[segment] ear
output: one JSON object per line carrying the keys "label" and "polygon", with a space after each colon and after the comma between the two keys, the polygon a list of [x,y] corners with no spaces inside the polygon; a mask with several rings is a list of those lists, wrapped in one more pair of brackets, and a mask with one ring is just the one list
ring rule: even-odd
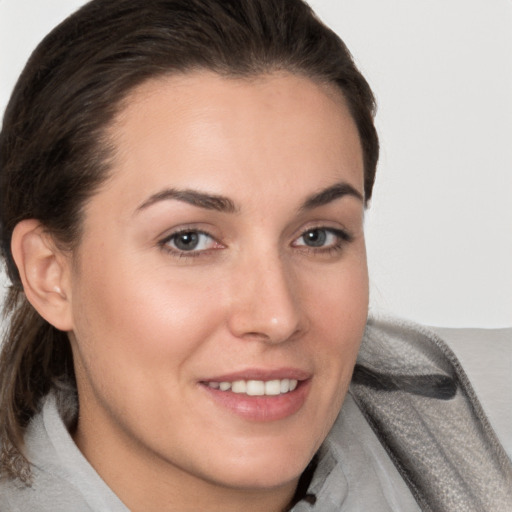
{"label": "ear", "polygon": [[18,269],[27,299],[41,316],[59,330],[66,331],[72,330],[72,326],[70,267],[69,257],[58,249],[53,239],[39,221],[32,219],[27,219],[18,223],[13,232],[11,246],[13,257]]}

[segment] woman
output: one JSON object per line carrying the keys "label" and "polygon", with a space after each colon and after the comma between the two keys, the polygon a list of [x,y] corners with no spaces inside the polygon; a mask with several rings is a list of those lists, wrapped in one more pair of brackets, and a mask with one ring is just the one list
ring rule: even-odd
{"label": "woman", "polygon": [[[464,510],[469,503],[502,511],[510,498],[510,467],[466,381],[443,344],[412,329],[405,338],[391,325],[367,325],[368,287],[363,226],[364,208],[371,196],[378,154],[373,95],[340,39],[318,21],[300,0],[145,0],[93,0],[52,32],[38,47],[17,84],[6,113],[0,141],[2,247],[12,285],[8,299],[10,326],[1,356],[1,491],[9,510],[267,510]],[[460,479],[451,469],[461,456],[460,448],[445,453],[445,417],[460,418],[479,464]],[[411,411],[422,411],[421,421],[410,421]]]}

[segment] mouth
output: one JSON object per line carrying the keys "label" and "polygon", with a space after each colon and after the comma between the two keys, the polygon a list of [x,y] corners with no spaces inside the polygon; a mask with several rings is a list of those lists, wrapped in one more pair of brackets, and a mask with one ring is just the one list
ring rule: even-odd
{"label": "mouth", "polygon": [[297,388],[299,381],[296,379],[283,378],[285,379],[259,380],[245,380],[223,381],[209,381],[204,383],[207,387],[224,392],[229,392],[251,396],[277,396],[286,394],[292,392]]}
{"label": "mouth", "polygon": [[292,371],[284,372],[242,372],[246,375],[234,374],[227,376],[217,377],[200,382],[201,388],[205,390],[210,399],[224,410],[234,414],[242,419],[257,422],[265,422],[281,420],[289,417],[298,412],[306,402],[311,386],[311,376],[303,372]]}

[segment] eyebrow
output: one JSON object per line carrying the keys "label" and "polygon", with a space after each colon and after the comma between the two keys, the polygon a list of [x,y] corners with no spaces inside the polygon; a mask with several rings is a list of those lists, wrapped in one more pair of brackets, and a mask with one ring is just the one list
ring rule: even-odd
{"label": "eyebrow", "polygon": [[[168,200],[178,200],[203,209],[212,210],[224,213],[238,213],[239,209],[233,201],[227,197],[219,195],[205,193],[189,189],[182,189],[168,188],[152,195],[138,207],[136,211],[138,212],[147,208],[158,202]],[[313,209],[327,204],[348,195],[356,198],[364,202],[363,195],[351,185],[345,182],[341,182],[335,184],[312,195],[307,198],[299,209],[299,211],[304,211]]]}
{"label": "eyebrow", "polygon": [[203,193],[198,191],[187,189],[181,190],[179,189],[169,188],[152,195],[143,203],[137,208],[137,212],[145,209],[158,202],[166,200],[178,200],[192,205],[198,207],[209,210],[213,210],[226,213],[237,213],[238,209],[232,200],[223,196],[212,194]]}
{"label": "eyebrow", "polygon": [[308,197],[301,207],[300,211],[310,210],[322,206],[348,195],[356,198],[364,203],[364,197],[360,192],[351,185],[345,182],[339,182],[323,190]]}

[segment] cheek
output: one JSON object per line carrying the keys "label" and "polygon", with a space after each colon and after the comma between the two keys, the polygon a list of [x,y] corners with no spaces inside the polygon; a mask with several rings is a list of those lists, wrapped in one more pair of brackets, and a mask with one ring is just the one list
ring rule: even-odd
{"label": "cheek", "polygon": [[216,329],[223,315],[216,297],[215,286],[211,281],[178,278],[166,268],[148,268],[120,258],[113,258],[114,265],[90,263],[82,268],[73,297],[75,320],[75,333],[82,359],[87,360],[89,370],[101,380],[104,372],[118,374],[121,383],[127,375],[136,380],[139,374],[141,381],[150,372],[157,376],[160,367],[168,374],[170,367],[180,367]]}
{"label": "cheek", "polygon": [[341,277],[336,281],[339,286],[332,286],[332,279],[329,286],[318,286],[316,295],[311,295],[310,309],[313,331],[307,341],[309,354],[314,354],[318,371],[314,384],[313,393],[315,397],[311,418],[316,418],[317,438],[324,439],[327,435],[338,415],[346,395],[366,324],[368,300],[366,274],[362,270],[359,275],[353,273],[345,278]]}
{"label": "cheek", "polygon": [[366,324],[368,312],[368,276],[364,252],[358,252],[352,258],[330,272],[321,273],[304,283],[304,290],[308,291],[307,307],[313,335],[308,338],[308,342],[321,363],[325,379],[322,384],[324,388],[323,398],[331,400],[334,412],[337,413],[336,408],[340,406],[352,374],[353,369]]}
{"label": "cheek", "polygon": [[303,282],[303,293],[307,301],[307,308],[317,328],[323,330],[334,346],[340,349],[350,349],[355,340],[360,339],[367,320],[369,296],[369,281],[364,246],[364,244],[348,255],[346,259],[329,269],[312,275]]}

